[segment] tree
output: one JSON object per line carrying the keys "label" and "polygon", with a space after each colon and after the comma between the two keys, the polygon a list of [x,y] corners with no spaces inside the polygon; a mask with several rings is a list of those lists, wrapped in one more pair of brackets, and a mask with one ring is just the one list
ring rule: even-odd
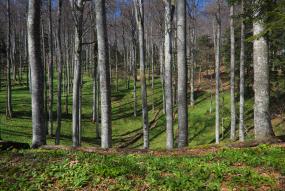
{"label": "tree", "polygon": [[196,60],[197,60],[196,56],[197,50],[196,51],[197,34],[196,30],[197,26],[196,12],[196,0],[190,0],[192,1],[191,3],[192,7],[190,9],[189,5],[190,3],[186,4],[188,5],[188,10],[190,18],[191,21],[193,22],[189,23],[189,29],[190,37],[189,48],[188,53],[190,57],[190,65],[189,69],[190,85],[190,105],[193,106],[194,106],[195,102],[195,76]]}
{"label": "tree", "polygon": [[83,23],[83,14],[84,10],[85,2],[84,0],[80,0],[74,1],[75,0],[70,0],[71,5],[72,9],[73,18],[75,23],[75,52],[74,69],[73,90],[73,96],[72,117],[72,132],[73,146],[80,146],[80,95],[81,87],[80,89],[81,83],[81,76],[82,54],[82,45]]}
{"label": "tree", "polygon": [[243,10],[245,9],[244,4],[245,3],[244,0],[241,0],[242,19],[241,24],[241,37],[240,55],[240,104],[239,127],[239,141],[243,142],[244,140],[244,101],[245,103],[244,96],[244,92],[245,88],[244,86],[245,76],[244,72],[245,56],[245,22],[244,15],[243,15],[245,11]]}
{"label": "tree", "polygon": [[220,8],[221,4],[220,0],[217,0],[217,4],[216,23],[217,25],[215,41],[216,45],[215,46],[215,63],[216,81],[216,102],[215,121],[215,128],[216,140],[216,144],[219,144],[220,140],[219,141],[220,127],[220,113],[219,115],[220,109],[220,89],[220,63],[221,53],[220,49],[221,45],[221,17],[220,12],[221,12]]}
{"label": "tree", "polygon": [[7,36],[7,103],[6,112],[6,116],[12,118],[12,112],[13,114],[12,107],[12,95],[11,88],[12,90],[11,83],[11,50],[11,15],[10,4],[10,0],[7,0],[7,10],[8,24],[7,29],[8,27]]}
{"label": "tree", "polygon": [[[98,49],[97,36],[97,32],[96,27],[93,27],[93,32],[94,42],[93,46],[94,56],[93,60],[94,66],[92,75],[93,79],[93,104],[92,111],[93,115],[92,116],[93,122],[97,123],[96,124],[96,138],[98,139],[100,138],[99,125],[99,112],[98,114],[99,106],[98,102],[99,100],[99,86],[98,82],[99,80],[98,74],[99,76],[98,67]],[[94,22],[96,25],[96,14],[94,10]],[[111,72],[110,70],[110,74],[111,76]],[[110,78],[110,82],[111,84],[111,80]]]}
{"label": "tree", "polygon": [[133,108],[134,117],[138,116],[137,115],[137,87],[136,83],[137,79],[137,71],[136,54],[136,22],[134,18],[133,8],[132,10],[130,23],[131,27],[131,57],[133,77],[133,97],[134,101]]}
{"label": "tree", "polygon": [[231,62],[230,67],[230,85],[231,103],[231,128],[230,139],[233,140],[235,139],[236,121],[236,117],[235,98],[235,42],[234,15],[234,4],[232,3],[230,7],[230,33],[231,49],[230,58]]}
{"label": "tree", "polygon": [[166,135],[167,133],[166,140],[166,145],[167,149],[171,149],[174,147],[173,134],[173,113],[172,92],[172,28],[173,12],[173,8],[171,4],[171,0],[164,0],[165,6],[165,45],[164,43],[165,50],[165,54],[164,79],[165,92],[166,110]]}
{"label": "tree", "polygon": [[27,24],[28,30],[28,43],[29,61],[31,69],[32,87],[32,124],[33,130],[32,147],[35,148],[46,144],[46,133],[44,113],[44,93],[43,89],[44,85],[44,79],[43,64],[41,58],[41,39],[40,35],[41,19],[41,12],[40,14],[41,6],[41,0],[29,0],[28,19]]}
{"label": "tree", "polygon": [[145,48],[144,27],[144,7],[143,0],[134,0],[134,4],[136,16],[139,40],[139,47],[140,75],[141,88],[142,104],[142,111],[143,127],[143,131],[144,149],[148,149],[149,147],[149,129],[147,101],[146,78],[145,80]]}
{"label": "tree", "polygon": [[52,9],[51,0],[48,0],[48,5],[49,23],[48,21],[49,29],[49,58],[48,73],[48,77],[49,95],[49,110],[48,108],[49,116],[48,124],[49,128],[49,132],[50,136],[53,136],[53,76],[54,78],[53,73],[53,37],[52,14]]}
{"label": "tree", "polygon": [[110,148],[112,145],[112,139],[111,116],[111,101],[110,78],[108,52],[108,42],[106,32],[107,34],[106,27],[106,15],[105,0],[96,0],[96,24],[97,28],[98,50],[98,61],[100,73],[100,81],[101,103],[101,127],[102,131],[101,140],[101,148]]}
{"label": "tree", "polygon": [[61,38],[61,26],[62,8],[62,0],[58,0],[58,16],[57,14],[58,22],[57,40],[58,42],[58,80],[57,99],[57,120],[56,139],[56,144],[58,144],[60,143],[60,139],[61,121],[61,115],[62,111],[61,106],[62,106],[61,102],[62,94],[62,76],[63,58],[63,54]]}
{"label": "tree", "polygon": [[[253,43],[254,68],[254,90],[255,94],[254,99],[254,118],[255,136],[256,140],[269,140],[274,137],[274,133],[272,129],[270,110],[269,106],[270,104],[269,80],[269,74],[268,51],[268,47],[267,42],[264,36],[260,36],[264,31],[264,21],[260,18],[254,20],[253,25],[253,33],[256,38]],[[260,16],[258,10],[255,14],[256,17]],[[259,1],[255,0],[255,4],[258,5]]]}
{"label": "tree", "polygon": [[184,0],[177,0],[177,55],[177,59],[178,77],[177,88],[178,86],[177,94],[178,98],[177,96],[178,102],[177,100],[178,108],[178,124],[179,134],[178,143],[178,147],[184,147],[188,146],[188,122],[187,99],[187,77],[186,54],[186,1]]}

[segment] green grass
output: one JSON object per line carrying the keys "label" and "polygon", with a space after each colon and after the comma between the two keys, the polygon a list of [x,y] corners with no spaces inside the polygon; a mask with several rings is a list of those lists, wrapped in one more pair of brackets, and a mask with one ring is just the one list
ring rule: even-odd
{"label": "green grass", "polygon": [[[87,153],[76,151],[19,150],[5,151],[0,152],[0,190],[92,190],[200,190],[220,190],[224,188],[240,190],[280,190],[280,177],[285,175],[285,149],[280,147],[263,145],[256,148],[240,149],[232,149],[221,146],[219,150],[214,153],[206,151],[206,155],[197,154],[185,155],[182,150],[179,155],[165,154],[112,154],[104,155],[97,153]],[[112,116],[113,142],[115,147],[123,143],[130,137],[142,129],[140,90],[140,82],[137,82],[138,113],[137,117],[133,117],[133,100],[132,81],[130,85],[130,89],[126,89],[124,80],[119,79],[119,92],[115,91],[114,80],[112,87]],[[0,120],[1,136],[3,140],[7,140],[31,143],[32,134],[30,93],[26,87],[14,83],[13,90],[13,102],[14,116],[11,120],[5,117],[5,91],[0,89]],[[210,114],[210,94],[207,82],[203,82],[201,90],[196,96],[196,105],[189,108],[189,147],[197,149],[198,154],[214,142],[215,114],[215,104],[213,96],[212,109]],[[166,136],[165,131],[165,117],[162,110],[162,94],[160,80],[156,77],[154,99],[156,109],[152,110],[152,98],[150,86],[148,85],[149,121],[153,119],[155,115],[159,110],[156,126],[150,132],[150,149],[165,149]],[[82,121],[82,145],[100,147],[100,140],[95,138],[95,123],[91,122],[92,114],[92,81],[89,75],[85,75],[83,80]],[[222,145],[229,143],[230,109],[230,98],[229,91],[221,91],[221,111],[220,115],[222,120],[221,133]],[[67,115],[64,108],[65,98],[63,98],[63,114],[61,138],[61,145],[72,145],[71,116],[72,97],[70,93],[68,102],[69,114]],[[246,136],[248,140],[253,138],[253,98],[247,97],[245,108],[245,121],[247,132]],[[272,124],[277,135],[284,135],[284,121],[279,119]],[[132,148],[142,148],[142,138],[128,146]],[[175,141],[177,138],[177,115],[175,115],[174,127]],[[54,99],[54,119],[56,119],[56,92]],[[48,144],[54,144],[54,138],[48,137]],[[279,92],[273,91],[271,95],[274,99]],[[57,83],[55,79],[55,91]]]}
{"label": "green grass", "polygon": [[262,145],[254,149],[232,149],[224,148],[217,152],[204,155],[175,156],[167,155],[159,156],[148,154],[103,155],[94,153],[86,153],[78,151],[62,151],[32,150],[9,151],[1,152],[0,159],[0,190],[69,190],[82,189],[89,190],[92,188],[96,190],[207,190],[219,190],[223,188],[242,190],[262,190],[266,188],[268,190],[279,190],[278,178],[285,175],[285,148]]}
{"label": "green grass", "polygon": [[[138,106],[137,117],[133,117],[133,81],[130,82],[130,89],[126,89],[125,81],[119,78],[119,91],[116,93],[115,81],[113,78],[112,89],[112,118],[113,140],[114,146],[120,145],[129,137],[135,134],[130,132],[138,132],[142,127],[141,110],[140,87],[139,80],[137,83],[138,88],[137,93]],[[32,130],[31,125],[31,99],[27,87],[15,83],[12,90],[14,117],[8,120],[5,116],[6,91],[3,88],[0,92],[0,120],[1,136],[3,140],[16,140],[22,142],[31,143]],[[212,110],[210,114],[210,95],[208,82],[206,81],[201,84],[202,90],[196,94],[196,102],[195,106],[189,108],[189,138],[190,146],[208,144],[214,142],[215,114],[215,104],[213,95]],[[156,109],[152,110],[152,94],[150,84],[148,84],[149,121],[154,118],[154,114],[159,110],[159,117],[155,128],[150,131],[150,147],[153,149],[164,149],[166,140],[165,127],[165,117],[162,111],[162,92],[160,80],[157,76],[155,79],[155,88],[153,97]],[[92,78],[88,75],[84,75],[82,94],[82,146],[99,146],[101,141],[95,138],[95,123],[91,122],[92,116]],[[221,137],[224,143],[228,142],[230,122],[230,99],[229,90],[221,91],[221,125]],[[69,111],[68,116],[65,111],[65,97],[66,93],[64,92],[62,101],[63,107],[62,131],[61,144],[66,145],[72,145],[71,118],[72,94],[70,93],[68,101],[68,109]],[[253,138],[252,128],[253,120],[253,102],[252,98],[247,98],[245,109],[246,128],[248,131],[246,139]],[[282,121],[274,127],[277,134],[280,135],[284,134],[284,123]],[[141,148],[142,144],[142,138],[128,147]],[[56,109],[57,97],[55,91],[54,98],[54,112],[53,119],[56,120]],[[175,115],[174,127],[175,139],[177,139],[177,115]],[[48,137],[48,144],[54,144],[54,138]],[[56,92],[57,82],[55,76],[54,89]],[[272,97],[276,96],[275,90],[273,92]],[[54,123],[54,131],[56,127],[56,123]]]}

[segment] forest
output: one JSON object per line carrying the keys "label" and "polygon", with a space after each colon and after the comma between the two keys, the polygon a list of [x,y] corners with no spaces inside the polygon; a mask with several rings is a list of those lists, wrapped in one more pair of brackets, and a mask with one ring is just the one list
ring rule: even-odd
{"label": "forest", "polygon": [[186,190],[261,190],[285,190],[285,0],[0,0],[0,190]]}

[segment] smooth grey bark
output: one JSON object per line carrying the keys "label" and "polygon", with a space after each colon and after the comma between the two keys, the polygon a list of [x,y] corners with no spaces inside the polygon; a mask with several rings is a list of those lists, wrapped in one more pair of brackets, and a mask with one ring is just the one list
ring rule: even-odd
{"label": "smooth grey bark", "polygon": [[150,41],[151,51],[151,82],[152,98],[152,110],[156,109],[155,108],[154,99],[154,51],[153,36],[153,27],[151,23],[151,41],[150,39],[151,43]]}
{"label": "smooth grey bark", "polygon": [[186,0],[177,0],[177,56],[177,71],[178,75],[177,86],[177,96],[178,118],[178,128],[179,132],[178,141],[178,146],[179,148],[188,146],[188,121],[187,98],[187,73],[186,50]]}
{"label": "smooth grey bark", "polygon": [[231,103],[231,129],[230,138],[233,142],[235,140],[236,122],[236,116],[235,97],[235,42],[234,15],[234,6],[233,3],[230,7],[230,34],[231,50],[230,57],[231,61],[230,68],[230,85]]}
{"label": "smooth grey bark", "polygon": [[192,7],[193,17],[192,15],[193,22],[192,29],[191,29],[189,24],[189,33],[191,30],[191,35],[190,42],[191,46],[190,51],[191,55],[190,70],[190,105],[193,106],[194,106],[195,102],[195,76],[196,62],[197,60],[196,55],[197,49],[196,51],[197,46],[196,45],[197,41],[196,26],[196,1],[192,1]]}
{"label": "smooth grey bark", "polygon": [[196,49],[195,51],[196,45],[196,31],[195,26],[193,26],[192,33],[191,46],[192,44],[191,51],[191,55],[190,72],[190,105],[193,106],[194,106],[195,102],[195,96],[194,98],[195,90],[195,73],[196,57]]}
{"label": "smooth grey bark", "polygon": [[73,96],[72,117],[72,134],[73,146],[80,146],[80,96],[81,76],[82,54],[82,42],[83,22],[83,18],[84,4],[85,6],[84,0],[80,0],[74,1],[75,0],[70,0],[71,5],[72,9],[72,12],[75,24],[75,34],[74,47],[75,51],[74,60],[74,66],[73,71],[74,69],[73,90]]}
{"label": "smooth grey bark", "polygon": [[173,136],[174,138],[173,127],[173,112],[172,91],[172,18],[173,20],[171,0],[164,0],[165,6],[165,41],[164,45],[165,49],[165,55],[164,78],[165,94],[165,98],[166,106],[165,104],[166,116],[166,148],[169,149],[173,149],[174,145]]}
{"label": "smooth grey bark", "polygon": [[240,94],[239,119],[239,140],[240,142],[244,142],[244,108],[245,102],[244,98],[245,82],[244,84],[245,78],[244,70],[245,60],[245,29],[244,12],[244,0],[242,0],[241,3],[242,16],[241,21],[241,34],[240,57]]}
{"label": "smooth grey bark", "polygon": [[165,95],[165,89],[164,74],[164,66],[165,68],[164,61],[164,47],[162,42],[159,48],[159,52],[160,68],[160,79],[162,88],[162,92],[163,106],[163,112],[165,115],[166,111]]}
{"label": "smooth grey bark", "polygon": [[133,39],[133,44],[131,45],[132,47],[132,58],[133,74],[133,91],[134,103],[133,107],[134,111],[133,110],[134,114],[134,117],[138,116],[137,115],[137,89],[136,85],[137,77],[137,72],[136,57],[136,53],[135,42]]}
{"label": "smooth grey bark", "polygon": [[49,95],[49,107],[48,111],[49,119],[48,121],[49,133],[50,136],[53,136],[53,76],[54,78],[53,71],[53,34],[52,17],[51,8],[52,10],[51,0],[48,0],[48,5],[49,23],[48,21],[49,29],[49,58],[48,77]]}
{"label": "smooth grey bark", "polygon": [[44,79],[43,64],[41,58],[41,42],[40,31],[41,23],[40,25],[41,20],[41,16],[40,12],[41,8],[41,0],[29,0],[28,19],[27,23],[28,37],[28,45],[29,61],[31,69],[32,87],[32,125],[33,129],[32,142],[32,147],[35,148],[46,144],[46,133],[44,111],[44,93],[43,89],[44,85]]}
{"label": "smooth grey bark", "polygon": [[143,148],[148,150],[149,146],[149,126],[148,117],[147,96],[146,82],[145,75],[145,48],[144,27],[144,4],[143,0],[134,0],[135,11],[139,37],[139,42],[140,70],[141,93],[142,101],[142,110],[143,130],[143,141],[144,143]]}
{"label": "smooth grey bark", "polygon": [[[268,140],[274,137],[274,133],[272,129],[270,109],[269,104],[270,106],[270,101],[269,78],[269,74],[268,51],[268,47],[267,42],[264,36],[258,37],[264,30],[264,24],[262,20],[255,20],[253,23],[253,33],[256,38],[253,43],[254,79],[254,90],[255,94],[254,99],[254,117],[255,139],[258,140]],[[254,1],[257,3],[260,1]]]}
{"label": "smooth grey bark", "polygon": [[58,49],[58,78],[57,97],[57,124],[56,135],[56,139],[55,143],[58,144],[60,144],[60,139],[61,123],[62,105],[62,99],[61,101],[62,95],[62,77],[63,59],[63,54],[61,32],[61,26],[62,8],[62,0],[58,0],[58,11],[57,15],[58,29],[57,33]]}
{"label": "smooth grey bark", "polygon": [[215,60],[216,86],[216,101],[215,120],[215,130],[216,144],[219,144],[220,140],[219,136],[220,132],[220,90],[220,71],[221,53],[220,49],[221,45],[221,25],[220,6],[220,0],[217,0],[217,5],[216,22],[217,26],[216,31],[216,37],[215,56]]}
{"label": "smooth grey bark", "polygon": [[97,28],[98,50],[98,62],[100,73],[100,81],[101,103],[101,148],[110,148],[112,145],[112,134],[111,119],[112,121],[111,114],[111,96],[110,79],[108,53],[108,43],[106,25],[106,15],[105,0],[96,0],[96,24]]}
{"label": "smooth grey bark", "polygon": [[6,116],[10,118],[12,118],[12,112],[13,114],[12,107],[12,97],[11,72],[11,56],[12,58],[11,51],[11,17],[10,4],[10,0],[7,0],[7,13],[8,23],[7,30],[8,28],[7,35],[7,95],[6,100],[7,98],[6,112]]}

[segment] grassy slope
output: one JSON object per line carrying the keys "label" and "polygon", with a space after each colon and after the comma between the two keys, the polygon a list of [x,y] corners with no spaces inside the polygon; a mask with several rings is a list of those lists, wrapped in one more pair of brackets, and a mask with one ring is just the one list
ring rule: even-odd
{"label": "grassy slope", "polygon": [[[279,177],[285,176],[285,152],[284,148],[262,145],[257,148],[235,150],[226,148],[214,153],[207,153],[203,155],[197,154],[182,156],[141,154],[107,155],[69,151],[57,151],[35,150],[0,152],[0,190],[53,190],[58,189],[71,190],[75,189],[116,190],[139,190],[143,189],[152,190],[217,190],[224,188],[243,190],[283,190]],[[13,102],[15,117],[11,119],[5,119],[5,92],[0,90],[0,119],[1,135],[4,140],[13,140],[30,143],[31,139],[30,98],[28,90],[18,85],[13,88]],[[213,112],[209,114],[210,102],[210,94],[207,85],[208,81],[204,81],[201,85],[201,92],[197,95],[196,106],[189,108],[189,134],[190,146],[209,144],[214,140],[214,101],[213,104]],[[113,139],[115,146],[125,142],[123,141],[141,129],[141,116],[133,117],[132,112],[132,90],[126,90],[124,82],[120,81],[120,92],[112,91]],[[100,140],[95,140],[95,124],[91,122],[92,96],[92,83],[90,77],[85,76],[83,90],[83,133],[83,146],[99,146]],[[156,107],[154,111],[150,110],[149,117],[151,121],[155,113],[160,110],[159,116],[156,126],[151,132],[151,149],[165,149],[165,119],[161,109],[161,93],[159,79],[156,79],[155,100]],[[224,126],[223,143],[228,143],[229,111],[229,92],[224,90],[224,109],[221,114]],[[61,144],[66,145],[71,145],[71,115],[64,114]],[[247,99],[246,104],[246,126],[249,131],[247,138],[252,138],[252,99]],[[284,124],[281,118],[274,118],[273,123],[276,134],[281,135],[284,131]],[[142,141],[141,139],[129,146],[135,148],[140,148]],[[177,116],[175,116],[175,132],[177,137]],[[149,88],[148,97],[151,109],[151,92]],[[48,138],[48,144],[54,144],[54,138]],[[140,89],[137,90],[139,103],[138,108],[140,108]],[[69,102],[69,111],[71,111],[71,96]]]}
{"label": "grassy slope", "polygon": [[[125,81],[119,80],[119,92],[115,92],[114,81],[112,88],[112,113],[113,141],[115,146],[123,143],[141,129],[141,120],[140,111],[141,105],[140,96],[139,81],[137,90],[138,106],[138,117],[133,117],[133,104],[132,81],[128,91],[125,87]],[[30,96],[27,87],[16,85],[13,88],[13,95],[14,119],[6,119],[5,115],[5,91],[0,91],[0,126],[2,139],[7,140],[14,140],[31,143],[31,117]],[[189,107],[189,141],[191,146],[213,143],[214,135],[215,114],[214,111],[215,104],[213,96],[212,113],[209,112],[210,108],[210,92],[209,81],[204,79],[200,85],[200,90],[196,97],[196,105],[193,107]],[[83,89],[82,127],[83,145],[88,146],[99,146],[100,140],[95,140],[95,124],[91,121],[92,113],[92,81],[90,76],[85,75]],[[155,110],[150,109],[149,116],[149,120],[153,120],[155,112],[160,111],[158,120],[155,127],[151,132],[150,136],[152,149],[158,149],[165,148],[165,118],[162,111],[162,96],[160,79],[156,78],[154,96]],[[228,84],[224,84],[224,90],[222,94],[221,102],[224,106],[220,115],[223,123],[221,136],[226,143],[228,139],[228,132],[230,120],[230,112],[229,105],[230,101],[229,92],[227,89]],[[61,144],[66,145],[71,145],[71,118],[72,94],[69,97],[69,115],[63,114],[62,135]],[[246,99],[246,127],[249,132],[247,139],[252,138],[252,131],[253,106],[252,99]],[[272,122],[278,136],[284,132],[284,122],[279,118]],[[148,96],[149,108],[152,108],[152,98],[150,86],[148,86]],[[143,144],[141,139],[128,147],[139,148]],[[56,119],[56,94],[55,92],[54,103],[54,119]],[[175,139],[177,136],[177,114],[175,116]],[[54,144],[54,139],[49,137],[48,144]],[[63,98],[63,105],[65,102],[65,98]],[[55,79],[55,88],[57,83]],[[54,122],[54,130],[56,125]]]}

